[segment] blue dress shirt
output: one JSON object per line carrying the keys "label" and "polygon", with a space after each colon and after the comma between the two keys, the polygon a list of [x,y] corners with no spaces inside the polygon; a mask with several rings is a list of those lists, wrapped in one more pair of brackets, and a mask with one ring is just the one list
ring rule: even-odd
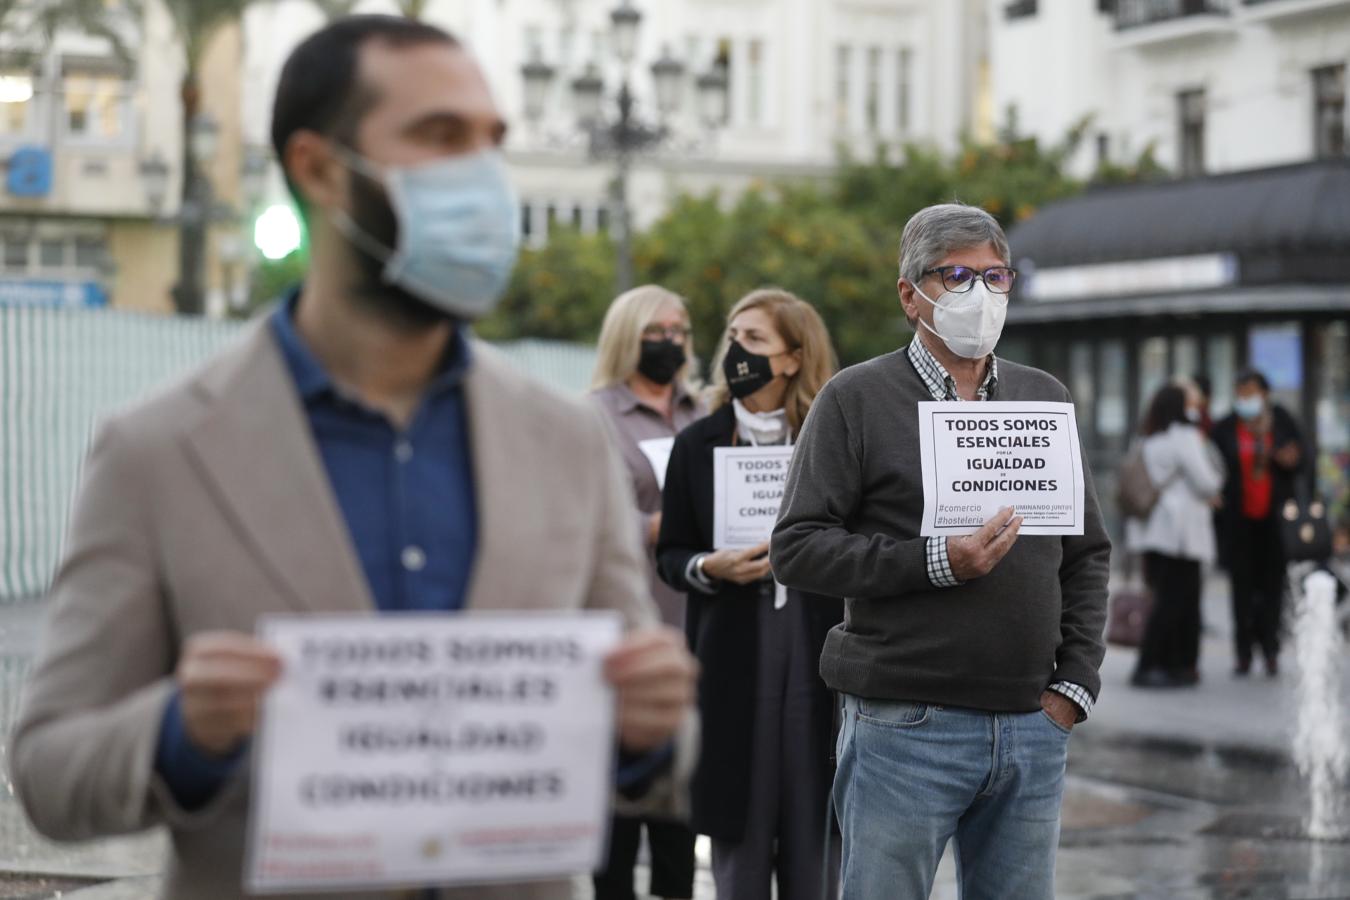
{"label": "blue dress shirt", "polygon": [[[458,328],[439,369],[408,426],[403,430],[338,387],[297,333],[293,320],[296,298],[294,293],[271,317],[270,324],[296,389],[377,608],[388,611],[455,611],[463,608],[477,545],[477,513],[463,385],[471,357],[470,344]],[[198,752],[187,739],[177,694],[165,710],[157,749],[156,768],[178,801],[188,810],[208,803],[244,756],[242,748],[227,759],[212,759]]]}
{"label": "blue dress shirt", "polygon": [[[440,367],[407,428],[402,430],[335,384],[296,331],[293,319],[298,291],[271,316],[270,324],[304,408],[307,419],[375,603],[381,611],[453,611],[463,609],[477,545],[477,512],[463,383],[471,358],[470,343],[457,328]],[[245,755],[244,746],[225,759],[205,756],[189,742],[183,722],[179,695],[175,692],[162,719],[154,766],[180,805],[189,810],[202,808],[223,786]],[[646,754],[620,753],[617,784],[625,793],[636,795],[673,762],[673,744]]]}

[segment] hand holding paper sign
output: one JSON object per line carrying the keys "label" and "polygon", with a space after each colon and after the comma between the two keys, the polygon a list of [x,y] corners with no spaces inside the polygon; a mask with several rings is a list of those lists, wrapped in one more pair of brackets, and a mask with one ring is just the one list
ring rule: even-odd
{"label": "hand holding paper sign", "polygon": [[268,645],[247,634],[227,631],[202,632],[187,639],[176,675],[180,690],[184,728],[191,743],[205,754],[226,756],[255,732],[263,695],[281,674],[281,659]]}
{"label": "hand holding paper sign", "polygon": [[947,537],[949,559],[953,574],[958,580],[967,581],[988,575],[1009,551],[1017,539],[1023,521],[1022,517],[1014,516],[1012,507],[1004,507],[971,536]]}
{"label": "hand holding paper sign", "polygon": [[768,555],[770,545],[766,542],[744,550],[725,549],[714,552],[705,557],[703,563],[703,572],[711,578],[741,585],[749,584],[767,577],[771,571]]}
{"label": "hand holding paper sign", "polygon": [[621,745],[627,750],[641,752],[659,747],[675,735],[693,704],[699,666],[687,649],[684,635],[672,628],[661,626],[633,632],[604,661],[604,675],[619,693],[618,731]]}

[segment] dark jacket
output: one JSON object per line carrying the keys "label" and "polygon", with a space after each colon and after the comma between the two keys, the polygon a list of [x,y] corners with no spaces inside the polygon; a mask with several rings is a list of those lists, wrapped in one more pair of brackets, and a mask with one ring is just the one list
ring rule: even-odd
{"label": "dark jacket", "polygon": [[[1243,500],[1243,476],[1238,443],[1238,417],[1233,413],[1215,424],[1211,438],[1223,456],[1228,473],[1223,491],[1223,504],[1216,518],[1220,556],[1225,566],[1235,538],[1235,527],[1242,518]],[[1308,449],[1296,420],[1288,411],[1277,405],[1272,405],[1272,450],[1277,450],[1292,441],[1300,446],[1300,465],[1288,470],[1271,458],[1272,485],[1270,518],[1278,518],[1280,507],[1289,499],[1297,496],[1299,480],[1307,462]]]}
{"label": "dark jacket", "polygon": [[[691,785],[692,830],[720,840],[739,841],[743,836],[748,811],[758,647],[760,597],[775,590],[771,580],[744,586],[725,582],[715,594],[705,594],[690,586],[684,574],[692,556],[713,550],[714,487],[713,452],[716,447],[732,445],[736,426],[733,408],[729,404],[683,430],[676,438],[664,488],[662,525],[657,550],[658,572],[671,587],[688,592],[686,630],[691,648],[701,663],[699,702],[702,719],[702,754]],[[789,604],[804,604],[815,662],[828,632],[843,619],[842,600],[789,590]],[[819,729],[826,733],[831,728],[832,702],[828,689],[817,675],[813,707]],[[829,767],[828,754],[822,754],[821,767]]]}

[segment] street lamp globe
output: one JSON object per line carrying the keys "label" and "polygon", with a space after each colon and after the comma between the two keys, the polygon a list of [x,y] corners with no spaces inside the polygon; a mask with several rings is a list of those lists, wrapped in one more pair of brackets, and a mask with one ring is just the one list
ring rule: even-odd
{"label": "street lamp globe", "polygon": [[191,119],[189,138],[190,146],[193,157],[199,164],[210,164],[214,159],[219,146],[220,131],[219,126],[214,119],[205,113],[199,113]]}
{"label": "street lamp globe", "polygon": [[157,150],[154,155],[140,162],[139,167],[139,173],[144,181],[147,200],[151,211],[157,216],[162,210],[167,198],[171,172],[169,166]]}
{"label": "street lamp globe", "polygon": [[604,83],[595,64],[591,63],[587,65],[583,73],[574,79],[571,85],[576,113],[578,118],[583,125],[588,126],[598,121],[602,114]]}
{"label": "street lamp globe", "polygon": [[241,171],[241,188],[246,206],[251,209],[259,203],[266,188],[269,160],[268,152],[260,147],[251,147],[246,150]]}
{"label": "street lamp globe", "polygon": [[540,59],[536,48],[530,60],[521,67],[525,90],[524,97],[524,115],[529,122],[537,122],[542,118],[556,69]]}
{"label": "street lamp globe", "polygon": [[700,117],[707,128],[714,128],[724,123],[728,117],[728,79],[726,74],[720,67],[714,66],[713,68],[699,76],[696,83],[699,97]]}
{"label": "street lamp globe", "polygon": [[610,14],[611,19],[615,54],[621,63],[626,65],[632,62],[636,54],[637,48],[638,29],[643,15],[631,5],[631,0],[623,0],[620,6],[616,7]]}
{"label": "street lamp globe", "polygon": [[685,66],[671,54],[668,44],[663,49],[662,56],[652,64],[651,69],[655,85],[658,110],[662,116],[670,116],[677,112],[680,105]]}

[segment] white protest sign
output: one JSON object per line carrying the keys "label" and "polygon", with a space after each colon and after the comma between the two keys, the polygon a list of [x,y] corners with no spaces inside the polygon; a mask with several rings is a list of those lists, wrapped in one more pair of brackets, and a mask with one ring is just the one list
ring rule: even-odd
{"label": "white protest sign", "polygon": [[1084,533],[1084,474],[1074,407],[1071,403],[998,401],[958,402],[922,402],[918,404],[924,496],[921,536],[971,534],[1002,508],[1010,506],[1024,519],[1021,535],[1080,535]]}
{"label": "white protest sign", "polygon": [[245,882],[253,892],[460,884],[524,880],[594,871],[600,864],[610,810],[615,732],[613,691],[602,678],[602,659],[621,639],[621,619],[611,612],[564,615],[390,614],[375,616],[270,617],[260,622],[259,635],[281,654],[283,675],[265,699],[256,746]]}
{"label": "white protest sign", "polygon": [[659,488],[663,490],[669,462],[673,450],[674,442],[673,436],[665,438],[656,438],[640,441],[637,446],[647,459],[653,471]]}
{"label": "white protest sign", "polygon": [[780,509],[793,447],[777,445],[756,447],[719,447],[714,449],[714,548],[719,549],[746,549],[769,541]]}

